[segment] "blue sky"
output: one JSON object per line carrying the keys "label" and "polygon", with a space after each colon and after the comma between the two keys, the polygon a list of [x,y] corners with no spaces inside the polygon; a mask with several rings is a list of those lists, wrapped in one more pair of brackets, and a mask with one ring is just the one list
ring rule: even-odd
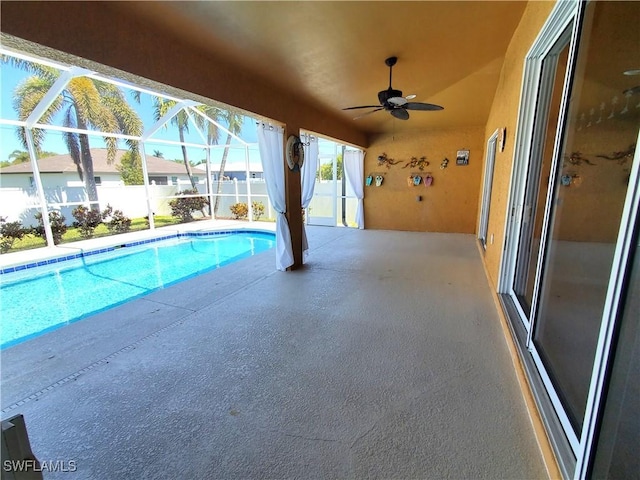
{"label": "blue sky", "polygon": [[[0,64],[0,114],[2,119],[17,120],[17,115],[13,107],[12,100],[15,88],[21,81],[30,75],[26,72],[7,64]],[[16,127],[4,125],[0,125],[0,160],[7,160],[10,154],[15,150],[25,150],[16,133]],[[130,99],[129,104],[137,111],[146,129],[154,125],[152,96],[145,94],[141,94],[141,100],[139,104],[131,98],[130,91],[125,91],[126,98]],[[60,133],[50,131],[46,134],[43,146],[43,150],[62,154],[67,152]],[[147,146],[147,154],[153,154],[153,150],[160,150],[167,159],[182,159],[180,147],[162,144]],[[248,144],[257,142],[255,121],[246,116],[241,136]],[[170,127],[162,129],[153,136],[157,138],[175,141],[179,141],[177,129]],[[203,143],[199,137],[192,128],[185,141],[196,143]],[[90,141],[92,148],[104,148],[104,141],[98,137],[91,137]],[[194,160],[198,159],[199,154],[192,147],[190,157]],[[226,134],[222,131],[219,142],[225,142]],[[56,118],[53,123],[61,126],[61,118]],[[120,147],[125,148],[124,142]]]}
{"label": "blue sky", "polygon": [[[5,63],[0,63],[0,115],[2,119],[17,120],[17,115],[13,107],[12,100],[16,86],[23,80],[28,77],[29,73]],[[9,156],[16,150],[24,151],[25,149],[16,135],[16,127],[0,124],[0,161],[9,160]],[[131,106],[137,112],[143,122],[145,129],[150,128],[155,122],[153,115],[153,96],[146,94],[142,94],[140,104],[132,98],[130,90],[122,89]],[[182,160],[182,154],[179,146],[148,142],[145,146],[146,154],[151,156],[156,149],[163,153],[163,157],[170,160],[177,159]],[[48,131],[41,149],[65,155],[68,151],[65,146],[60,132]],[[243,140],[251,144],[257,144],[256,123],[252,118],[246,117],[240,136]],[[155,134],[152,138],[179,141],[177,129],[170,125]],[[232,148],[229,154],[228,163],[243,163],[245,155],[243,148]],[[188,152],[190,161],[195,163],[205,158],[204,149],[189,147]],[[320,145],[320,154],[330,154],[334,152],[335,143],[321,138]],[[102,138],[92,135],[90,142],[92,148],[104,148],[104,142]],[[185,140],[192,143],[203,143],[199,137],[192,128]],[[222,149],[212,150],[212,164],[222,156]],[[257,145],[250,153],[251,162],[257,161]],[[226,139],[226,133],[221,131],[219,142],[223,143]],[[52,123],[56,125],[62,125],[62,118],[55,118]],[[127,148],[123,141],[119,147]],[[235,139],[231,143],[238,144]]]}

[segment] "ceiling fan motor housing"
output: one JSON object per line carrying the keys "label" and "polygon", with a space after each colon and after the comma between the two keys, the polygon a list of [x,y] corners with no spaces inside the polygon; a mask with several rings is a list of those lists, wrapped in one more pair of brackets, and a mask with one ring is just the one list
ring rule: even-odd
{"label": "ceiling fan motor housing", "polygon": [[402,97],[402,91],[389,88],[378,93],[378,98],[381,105],[385,105],[385,107],[387,103],[389,98],[398,97]]}

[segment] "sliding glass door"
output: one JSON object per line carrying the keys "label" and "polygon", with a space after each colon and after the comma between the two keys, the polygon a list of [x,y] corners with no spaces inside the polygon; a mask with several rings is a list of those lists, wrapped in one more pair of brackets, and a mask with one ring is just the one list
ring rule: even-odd
{"label": "sliding glass door", "polygon": [[593,420],[597,415],[598,382],[602,382],[605,360],[610,353],[602,339],[615,325],[615,313],[611,307],[616,301],[614,284],[623,273],[617,260],[625,232],[632,228],[634,219],[627,215],[629,199],[637,185],[638,157],[635,153],[640,126],[640,53],[637,30],[640,19],[640,9],[636,2],[583,2],[539,37],[537,53],[527,58],[521,117],[523,128],[516,142],[515,172],[511,198],[507,248],[503,265],[504,298],[524,333],[519,338],[542,386],[544,401],[550,404],[544,418],[555,418],[573,456],[573,462],[585,456],[595,431]]}

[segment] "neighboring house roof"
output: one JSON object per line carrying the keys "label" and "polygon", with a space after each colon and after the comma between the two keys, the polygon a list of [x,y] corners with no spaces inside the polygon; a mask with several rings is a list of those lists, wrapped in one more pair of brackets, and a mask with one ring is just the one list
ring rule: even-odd
{"label": "neighboring house roof", "polygon": [[[77,168],[69,154],[45,157],[38,160],[38,166],[41,173],[77,173]],[[186,174],[184,164],[175,162],[152,156],[146,156],[148,174],[153,175],[164,174],[169,175]],[[116,168],[126,150],[118,150],[115,159],[111,164],[107,163],[107,149],[91,149],[91,153],[93,161],[94,171],[96,175],[108,173],[120,174]],[[8,174],[33,173],[31,162],[17,164],[8,166],[0,169],[0,174]]]}

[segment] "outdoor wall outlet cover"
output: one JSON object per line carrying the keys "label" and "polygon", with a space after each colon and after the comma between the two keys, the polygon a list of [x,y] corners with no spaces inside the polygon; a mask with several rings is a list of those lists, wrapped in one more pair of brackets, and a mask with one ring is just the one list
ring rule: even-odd
{"label": "outdoor wall outlet cover", "polygon": [[422,198],[419,194],[417,197],[416,195],[416,200],[417,202],[421,202],[422,200]]}

